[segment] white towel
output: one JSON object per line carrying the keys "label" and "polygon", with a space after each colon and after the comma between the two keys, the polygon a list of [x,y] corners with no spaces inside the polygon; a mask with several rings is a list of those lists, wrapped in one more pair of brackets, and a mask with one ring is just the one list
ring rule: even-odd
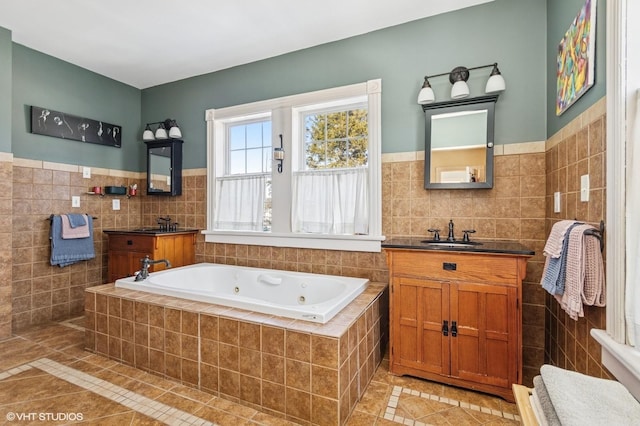
{"label": "white towel", "polygon": [[640,419],[640,404],[620,382],[593,377],[549,365],[542,365],[540,372],[551,401],[560,421],[563,426],[574,426],[631,425],[638,424]]}

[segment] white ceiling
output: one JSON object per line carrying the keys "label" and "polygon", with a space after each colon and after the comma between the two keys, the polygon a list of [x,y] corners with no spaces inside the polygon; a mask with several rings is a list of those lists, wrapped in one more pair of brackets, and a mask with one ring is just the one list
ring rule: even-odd
{"label": "white ceiling", "polygon": [[12,31],[12,41],[141,89],[235,66],[442,13],[494,0],[270,0],[77,0],[14,0],[4,3],[0,15],[0,26]]}

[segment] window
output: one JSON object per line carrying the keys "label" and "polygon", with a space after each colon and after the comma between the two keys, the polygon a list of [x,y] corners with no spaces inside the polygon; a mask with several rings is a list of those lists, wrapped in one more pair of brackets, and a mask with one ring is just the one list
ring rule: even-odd
{"label": "window", "polygon": [[[207,111],[208,161],[208,179],[210,191],[208,199],[208,228],[205,241],[212,242],[367,251],[380,251],[381,232],[380,131],[380,79],[369,82],[220,109]],[[281,145],[286,153],[281,174],[273,164],[273,148]]]}
{"label": "window", "polygon": [[225,129],[226,136],[225,163],[221,176],[216,178],[216,193],[218,197],[216,204],[226,208],[215,209],[214,229],[227,230],[262,231],[271,231],[271,121],[263,119],[226,124]]}
{"label": "window", "polygon": [[292,232],[324,234],[363,235],[369,234],[368,207],[368,114],[366,102],[347,102],[329,109],[294,109],[294,117],[302,123],[298,146],[301,154],[297,156],[298,166],[294,165],[292,198]]}

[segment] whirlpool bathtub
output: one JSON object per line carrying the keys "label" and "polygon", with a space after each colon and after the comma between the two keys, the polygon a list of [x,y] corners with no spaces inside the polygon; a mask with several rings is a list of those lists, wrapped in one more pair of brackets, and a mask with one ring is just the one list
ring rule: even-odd
{"label": "whirlpool bathtub", "polygon": [[365,279],[274,270],[209,263],[201,263],[187,266],[150,273],[147,279],[137,282],[131,277],[120,279],[115,282],[116,287],[210,303],[275,315],[321,323],[326,323],[360,294],[367,286],[369,281]]}

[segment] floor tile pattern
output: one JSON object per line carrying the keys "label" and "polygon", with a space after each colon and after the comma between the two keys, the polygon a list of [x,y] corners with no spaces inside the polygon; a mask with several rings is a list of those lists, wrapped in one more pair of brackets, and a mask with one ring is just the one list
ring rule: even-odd
{"label": "floor tile pattern", "polygon": [[[297,424],[289,420],[266,414],[251,408],[131,367],[83,350],[83,318],[35,327],[5,340],[0,340],[0,425],[76,424],[71,421],[64,422],[18,421],[9,419],[9,413],[83,413],[83,424],[116,425],[218,425],[289,426]],[[516,406],[496,397],[406,376],[394,376],[388,372],[388,359],[383,359],[365,393],[348,420],[347,426],[448,425],[520,425]]]}
{"label": "floor tile pattern", "polygon": [[519,423],[520,421],[520,416],[507,412],[492,408],[479,406],[475,404],[454,399],[427,393],[400,386],[394,386],[388,401],[386,410],[383,418],[394,422],[410,426],[426,426],[428,423],[405,417],[396,413],[400,403],[400,398],[404,395],[408,395],[421,398],[426,401],[433,402],[437,404],[443,404],[443,411],[448,409],[447,405],[473,411],[495,416],[513,421]]}
{"label": "floor tile pattern", "polygon": [[[66,366],[46,358],[42,358],[26,365],[37,368],[54,376],[91,391],[152,418],[171,425],[195,425],[208,426],[214,424],[180,410],[138,394],[106,381]],[[21,370],[23,367],[16,370]]]}

